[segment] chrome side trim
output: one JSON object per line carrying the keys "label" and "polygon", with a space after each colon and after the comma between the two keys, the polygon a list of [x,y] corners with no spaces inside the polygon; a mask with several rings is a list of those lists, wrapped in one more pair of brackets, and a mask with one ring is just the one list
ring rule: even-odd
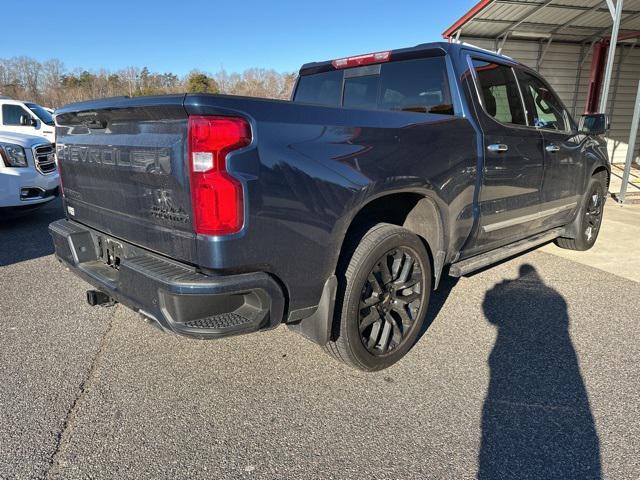
{"label": "chrome side trim", "polygon": [[483,231],[487,233],[506,228],[553,215],[566,210],[572,209],[577,206],[577,202],[574,202],[558,207],[531,214],[516,218],[490,224],[483,227]]}

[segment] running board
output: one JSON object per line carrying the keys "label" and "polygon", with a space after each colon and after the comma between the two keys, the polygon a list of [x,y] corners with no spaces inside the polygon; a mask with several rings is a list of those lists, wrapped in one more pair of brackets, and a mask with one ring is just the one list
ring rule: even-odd
{"label": "running board", "polygon": [[453,277],[460,277],[503,260],[514,256],[529,250],[535,247],[553,240],[564,234],[564,228],[557,228],[511,244],[504,246],[486,253],[469,258],[453,264],[450,266],[449,275]]}

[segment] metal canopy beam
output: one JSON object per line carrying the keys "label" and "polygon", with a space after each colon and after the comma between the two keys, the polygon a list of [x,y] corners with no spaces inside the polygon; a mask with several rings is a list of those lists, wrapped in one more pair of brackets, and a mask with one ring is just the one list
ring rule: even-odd
{"label": "metal canopy beam", "polygon": [[615,81],[613,84],[611,98],[608,104],[608,111],[612,112],[615,110],[617,94],[619,86],[622,67],[625,60],[633,50],[635,48],[635,44],[630,44],[628,48],[625,49],[625,45],[623,44],[620,49],[621,50],[620,55],[616,69]]}
{"label": "metal canopy beam", "polygon": [[[600,102],[600,113],[606,113],[608,101],[608,97],[616,52],[617,43],[623,8],[623,4],[624,0],[617,0],[616,4],[613,8],[614,19],[612,33],[610,41],[606,67],[605,71],[604,80]],[[613,0],[608,0],[611,4]]]}
{"label": "metal canopy beam", "polygon": [[579,13],[563,24],[558,26],[549,33],[554,34],[560,30],[567,27],[572,26],[573,29],[572,23],[589,14],[602,10],[599,1],[598,4],[588,9],[583,10]]}
{"label": "metal canopy beam", "polygon": [[497,54],[501,54],[504,47],[509,36],[509,33],[511,32],[507,32],[504,36],[501,43],[497,50]]}
{"label": "metal canopy beam", "polygon": [[615,19],[616,13],[616,7],[613,2],[613,0],[606,0],[606,3],[612,18],[613,19]]}
{"label": "metal canopy beam", "polygon": [[[549,8],[558,9],[569,10],[573,10],[582,12],[591,11],[593,7],[582,6],[578,5],[574,5],[559,3],[555,3],[548,6]],[[530,7],[536,5],[526,0],[496,0],[495,3],[498,4]],[[595,10],[596,12],[601,13],[610,13],[610,10],[606,6],[598,5]],[[623,13],[627,14],[631,14],[640,13],[639,11],[634,11],[628,10]]]}
{"label": "metal canopy beam", "polygon": [[[562,25],[549,23],[527,22],[526,21],[521,23],[515,28],[511,28],[505,29],[513,33],[518,27],[536,29],[545,30],[540,33],[547,33],[546,30],[555,29]],[[513,25],[512,21],[501,19],[483,18],[473,19],[470,23],[498,24]],[[577,25],[568,27],[575,30],[582,30],[586,33],[592,33],[599,32],[602,28],[591,26],[580,26]],[[498,34],[494,36],[500,38],[503,34]]]}
{"label": "metal canopy beam", "polygon": [[628,145],[624,172],[622,180],[622,185],[618,200],[620,203],[624,203],[629,182],[632,161],[635,155],[635,148],[638,130],[640,123],[640,83],[639,81],[637,94],[635,102],[633,118],[632,119],[631,130]]}
{"label": "metal canopy beam", "polygon": [[[505,25],[497,34],[483,34],[479,32],[473,36],[496,39],[499,43],[509,31],[510,34],[526,33],[527,35],[537,33],[546,36],[563,37],[572,42],[589,42],[607,35],[610,31],[610,27],[603,28],[593,25],[575,25],[579,20],[593,13],[610,14],[615,8],[615,0],[602,0],[595,5],[578,5],[567,4],[567,0],[540,0],[536,1],[526,0],[483,0],[444,33],[446,38],[452,38],[459,32],[460,28],[477,23]],[[508,20],[501,18],[493,18],[491,12],[483,18],[478,17],[481,11],[492,5],[511,5],[526,8],[526,13],[515,20]],[[531,17],[544,8],[551,8],[567,14],[571,11],[578,13],[569,20],[561,24],[529,21]],[[622,10],[620,27],[640,17],[640,10]],[[586,4],[588,0],[584,0]]]}
{"label": "metal canopy beam", "polygon": [[546,54],[551,45],[553,38],[554,37],[549,37],[549,38],[544,46],[542,41],[540,42],[539,51],[536,67],[536,71],[540,71],[541,65]]}
{"label": "metal canopy beam", "polygon": [[[589,42],[595,40],[597,40],[604,36],[610,31],[611,27],[608,27],[600,29],[594,35],[584,41]],[[620,19],[620,27],[621,27],[629,22],[634,20],[640,17],[640,12],[637,12]],[[621,14],[627,14],[627,12],[622,11]]]}
{"label": "metal canopy beam", "polygon": [[578,68],[573,95],[572,102],[572,113],[574,118],[576,117],[579,88],[582,76],[583,67],[588,53],[587,45],[583,43],[581,47],[578,64]]}
{"label": "metal canopy beam", "polygon": [[537,4],[537,6],[522,16],[514,23],[509,27],[502,31],[497,35],[498,38],[501,37],[507,33],[512,31],[522,24],[526,22],[526,20],[536,13],[543,9],[553,2],[555,0],[547,0],[541,4]]}
{"label": "metal canopy beam", "polygon": [[[563,25],[543,23],[525,22],[519,24],[523,31],[530,28],[531,34],[535,32],[544,35],[579,37],[583,34],[586,34],[584,38],[573,40],[577,43],[582,42],[590,43],[605,36],[611,31],[611,27],[602,28],[598,27],[573,25],[567,24]],[[488,23],[509,25],[509,28],[503,30],[512,33],[516,33],[513,28],[514,22],[509,20],[486,18],[475,18],[469,22]],[[636,11],[632,13],[628,11],[623,11],[621,15],[626,15],[621,19],[620,26],[620,30],[626,24],[640,17],[640,11]],[[490,35],[474,35],[481,38],[501,39],[504,34],[492,34]],[[572,31],[562,31],[567,29]]]}

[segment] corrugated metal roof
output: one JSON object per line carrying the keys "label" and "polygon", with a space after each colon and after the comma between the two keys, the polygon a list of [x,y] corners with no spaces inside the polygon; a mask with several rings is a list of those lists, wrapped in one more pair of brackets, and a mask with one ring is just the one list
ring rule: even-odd
{"label": "corrugated metal roof", "polygon": [[[461,28],[463,37],[501,38],[507,33],[514,38],[545,38],[552,37],[560,41],[575,42],[583,42],[609,36],[613,21],[605,0],[482,0],[443,34],[446,38],[453,37]],[[625,0],[620,29],[621,36],[640,31],[640,0]]]}

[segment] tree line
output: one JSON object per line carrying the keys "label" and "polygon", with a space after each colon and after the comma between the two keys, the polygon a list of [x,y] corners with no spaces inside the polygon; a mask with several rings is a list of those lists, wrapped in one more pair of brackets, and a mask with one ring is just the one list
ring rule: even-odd
{"label": "tree line", "polygon": [[195,70],[182,77],[170,72],[159,73],[150,71],[147,67],[129,67],[116,71],[101,69],[97,71],[78,69],[69,72],[60,60],[53,59],[42,62],[22,56],[0,60],[0,94],[18,99],[33,101],[44,106],[55,108],[71,102],[115,96],[134,96],[176,93],[217,93],[279,99],[289,99],[297,74],[288,72],[282,73],[271,69],[251,68],[241,73],[231,73],[221,70],[213,74]]}

